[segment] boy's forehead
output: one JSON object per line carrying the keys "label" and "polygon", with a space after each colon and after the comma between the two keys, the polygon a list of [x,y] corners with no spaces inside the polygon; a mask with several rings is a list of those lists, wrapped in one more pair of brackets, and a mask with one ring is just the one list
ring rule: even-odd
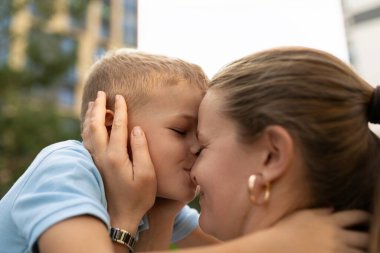
{"label": "boy's forehead", "polygon": [[197,118],[198,110],[201,101],[205,93],[204,91],[197,87],[190,85],[167,85],[156,89],[152,89],[148,97],[147,102],[145,107],[149,111],[157,113],[170,112],[179,116],[186,119],[193,118]]}
{"label": "boy's forehead", "polygon": [[161,87],[153,88],[150,93],[150,96],[152,101],[159,100],[182,99],[186,100],[197,99],[201,98],[205,95],[205,91],[198,87],[197,86],[186,83],[178,83],[180,84],[168,85],[162,85]]}

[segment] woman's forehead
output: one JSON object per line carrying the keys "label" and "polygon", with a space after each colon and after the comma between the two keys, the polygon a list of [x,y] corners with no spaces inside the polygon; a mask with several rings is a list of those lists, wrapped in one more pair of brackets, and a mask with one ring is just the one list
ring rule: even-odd
{"label": "woman's forehead", "polygon": [[223,95],[218,91],[209,90],[206,94],[202,101],[199,109],[198,120],[198,132],[202,139],[202,136],[207,137],[211,135],[215,136],[227,131],[228,132],[234,131],[234,127],[233,120],[229,118],[223,113],[221,109],[223,105]]}

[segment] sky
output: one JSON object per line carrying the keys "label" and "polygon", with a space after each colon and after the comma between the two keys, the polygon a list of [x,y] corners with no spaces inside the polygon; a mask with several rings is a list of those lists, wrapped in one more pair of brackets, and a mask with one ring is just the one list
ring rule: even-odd
{"label": "sky", "polygon": [[138,49],[144,51],[176,57],[198,64],[203,68],[209,77],[213,76],[220,68],[234,60],[257,51],[273,47],[292,45],[306,46],[324,50],[333,54],[347,62],[349,58],[342,9],[340,0],[204,0],[138,0]]}

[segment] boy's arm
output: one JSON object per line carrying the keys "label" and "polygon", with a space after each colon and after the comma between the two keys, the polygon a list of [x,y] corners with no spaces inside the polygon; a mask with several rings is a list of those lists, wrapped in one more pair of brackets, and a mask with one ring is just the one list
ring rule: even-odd
{"label": "boy's arm", "polygon": [[171,200],[157,197],[154,206],[148,211],[147,216],[149,224],[149,229],[140,233],[140,238],[138,242],[136,247],[138,251],[164,250],[168,249],[172,238],[173,230],[174,225],[176,216],[185,204],[178,201]]}
{"label": "boy's arm", "polygon": [[218,243],[222,242],[221,241],[210,235],[205,233],[199,226],[197,228],[186,237],[183,239],[175,243],[178,247],[183,248],[199,246],[203,246],[210,245]]}
{"label": "boy's arm", "polygon": [[[173,229],[176,217],[185,204],[176,201],[160,198],[156,198],[156,202],[152,208],[148,213],[149,226],[149,230],[140,233],[140,238],[137,247],[138,251],[163,250],[168,249],[173,235]],[[198,225],[190,234],[183,239],[175,243],[175,245],[182,248],[211,245],[220,242],[219,240],[203,232]]]}

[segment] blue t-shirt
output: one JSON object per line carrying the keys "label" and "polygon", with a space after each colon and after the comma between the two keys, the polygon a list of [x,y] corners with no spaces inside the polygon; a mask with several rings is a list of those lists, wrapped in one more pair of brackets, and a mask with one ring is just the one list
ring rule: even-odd
{"label": "blue t-shirt", "polygon": [[[33,246],[41,234],[51,226],[65,219],[80,215],[92,215],[103,221],[108,228],[110,224],[110,219],[107,212],[107,205],[103,182],[100,174],[92,160],[91,156],[80,142],[71,140],[54,144],[43,149],[26,171],[0,201],[0,252],[21,253],[31,252]],[[185,205],[176,218],[173,230],[172,242],[178,241],[184,238],[198,226],[198,212]],[[139,232],[149,228],[148,219],[143,219],[139,227]]]}

